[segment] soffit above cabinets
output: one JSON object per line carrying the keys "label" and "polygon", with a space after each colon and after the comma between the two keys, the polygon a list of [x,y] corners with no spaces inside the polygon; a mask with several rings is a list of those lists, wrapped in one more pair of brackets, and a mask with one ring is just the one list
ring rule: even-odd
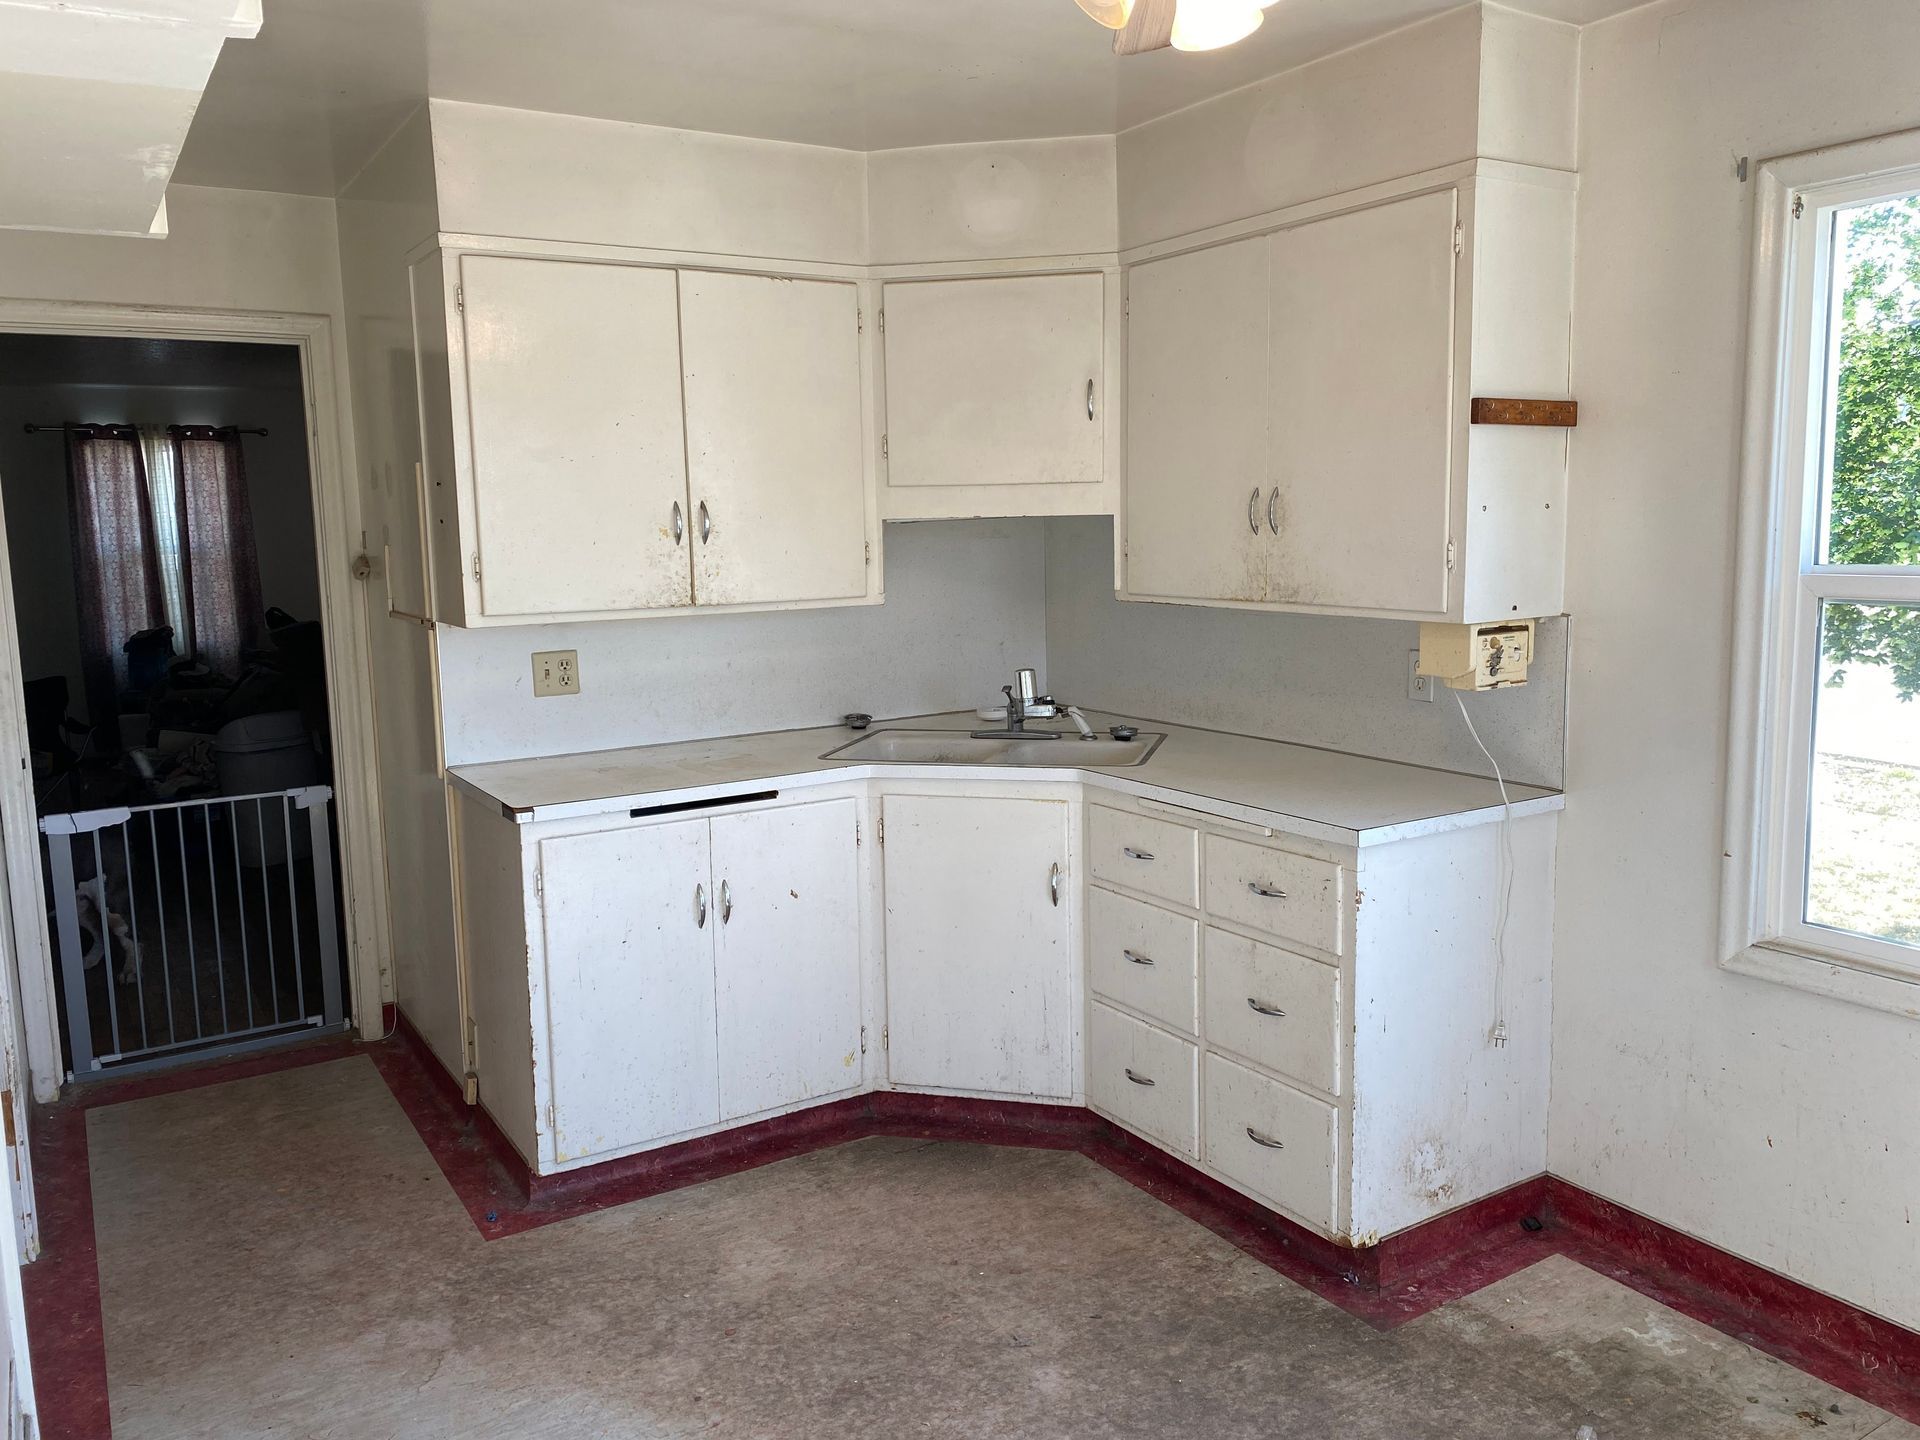
{"label": "soffit above cabinets", "polygon": [[[1283,0],[1250,39],[1219,52],[1114,57],[1109,34],[1067,0],[551,0],[272,0],[259,38],[227,49],[212,77],[175,178],[183,183],[330,195],[337,194],[424,96],[866,151],[941,144],[1113,133],[1458,7],[1460,0]],[[1508,0],[1514,7],[1581,24],[1632,7],[1642,0]]]}

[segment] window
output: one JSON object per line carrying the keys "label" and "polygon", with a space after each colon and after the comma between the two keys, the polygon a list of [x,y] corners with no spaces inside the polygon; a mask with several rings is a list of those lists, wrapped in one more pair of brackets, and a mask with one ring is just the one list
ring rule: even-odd
{"label": "window", "polygon": [[1733,713],[1723,959],[1728,966],[1909,1013],[1920,1003],[1920,138],[1903,136],[1764,166],[1761,173],[1739,619],[1741,640]]}

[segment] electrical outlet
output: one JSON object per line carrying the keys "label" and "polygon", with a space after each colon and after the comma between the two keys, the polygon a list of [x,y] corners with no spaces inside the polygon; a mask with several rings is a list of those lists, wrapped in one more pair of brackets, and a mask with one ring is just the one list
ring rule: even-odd
{"label": "electrical outlet", "polygon": [[533,653],[532,659],[534,681],[533,692],[535,697],[578,695],[581,688],[577,652],[572,650]]}
{"label": "electrical outlet", "polygon": [[1407,693],[1409,701],[1433,703],[1436,698],[1436,686],[1438,682],[1433,678],[1419,673],[1420,651],[1414,650],[1409,652]]}

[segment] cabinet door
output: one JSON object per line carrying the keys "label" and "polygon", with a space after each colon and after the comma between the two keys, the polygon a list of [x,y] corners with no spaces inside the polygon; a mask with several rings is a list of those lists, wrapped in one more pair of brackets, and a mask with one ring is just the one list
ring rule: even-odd
{"label": "cabinet door", "polygon": [[690,604],[690,564],[684,538],[675,539],[672,510],[687,503],[675,276],[671,270],[493,256],[465,256],[461,261],[466,382],[481,610],[487,617],[631,611]]}
{"label": "cabinet door", "polygon": [[730,1120],[860,1087],[861,961],[856,801],[843,800],[718,816],[711,821],[713,879],[717,896],[716,957],[721,1118]]}
{"label": "cabinet door", "polygon": [[1125,508],[1125,591],[1132,595],[1170,599],[1265,600],[1271,537],[1266,530],[1269,242],[1255,238],[1135,266],[1129,273],[1127,451]]}
{"label": "cabinet door", "polygon": [[1275,601],[1340,608],[1442,613],[1446,610],[1453,390],[1456,195],[1451,189],[1340,215],[1272,237],[1271,484],[1278,488],[1270,595]]}
{"label": "cabinet door", "polygon": [[863,441],[858,297],[853,284],[688,271],[680,279],[695,602],[708,605],[859,599],[867,595],[868,488]]}
{"label": "cabinet door", "polygon": [[1104,478],[1104,277],[1098,273],[891,283],[884,287],[888,463],[890,487],[1097,484]]}
{"label": "cabinet door", "polygon": [[1060,801],[890,795],[883,803],[890,1074],[896,1084],[1054,1099],[1072,1095],[1073,968],[1070,940],[1071,886],[1068,870],[1067,806]]}
{"label": "cabinet door", "polygon": [[555,1159],[564,1163],[714,1124],[719,1118],[715,1030],[715,988],[707,821],[701,820],[552,839],[540,845]]}

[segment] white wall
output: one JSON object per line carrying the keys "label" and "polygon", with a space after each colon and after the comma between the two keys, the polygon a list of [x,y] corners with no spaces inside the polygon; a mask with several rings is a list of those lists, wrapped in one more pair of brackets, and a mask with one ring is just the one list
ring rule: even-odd
{"label": "white wall", "polygon": [[[1111,520],[1078,517],[1047,521],[1047,682],[1062,699],[1122,713],[1308,744],[1459,771],[1490,773],[1451,696],[1444,688],[1432,704],[1407,700],[1408,655],[1418,647],[1418,626],[1410,622],[1241,611],[1116,600],[1113,590]],[[1508,779],[1557,787],[1561,777],[1567,621],[1543,621],[1531,683],[1520,689],[1464,698],[1474,721]]]}
{"label": "white wall", "polygon": [[[442,687],[449,764],[618,747],[833,723],[850,710],[891,718],[986,704],[1022,665],[1044,667],[1046,650],[1043,521],[1017,520],[888,524],[887,595],[884,606],[441,632]],[[531,698],[531,652],[567,648],[579,650],[582,690],[580,696]]]}
{"label": "white wall", "polygon": [[[1911,1327],[1920,1327],[1920,1025],[1716,969],[1715,961],[1733,572],[1732,560],[1753,192],[1732,174],[1736,156],[1768,157],[1920,124],[1912,57],[1920,53],[1920,9],[1909,0],[1668,0],[1584,32],[1575,378],[1583,419],[1573,438],[1568,602],[1580,625],[1572,670],[1567,809],[1560,829],[1551,1168],[1579,1185]],[[1690,662],[1647,673],[1650,634],[1676,625]]]}

